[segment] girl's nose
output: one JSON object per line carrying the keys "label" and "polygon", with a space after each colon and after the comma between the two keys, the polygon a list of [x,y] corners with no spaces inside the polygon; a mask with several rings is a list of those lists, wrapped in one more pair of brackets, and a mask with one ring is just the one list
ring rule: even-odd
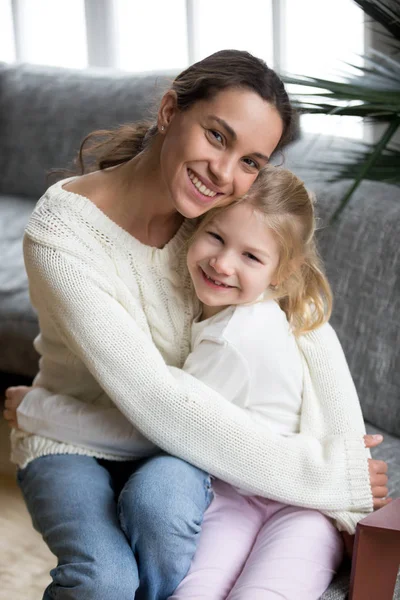
{"label": "girl's nose", "polygon": [[218,257],[214,257],[210,259],[209,263],[216,273],[223,275],[230,276],[234,274],[234,269],[227,256],[219,255]]}

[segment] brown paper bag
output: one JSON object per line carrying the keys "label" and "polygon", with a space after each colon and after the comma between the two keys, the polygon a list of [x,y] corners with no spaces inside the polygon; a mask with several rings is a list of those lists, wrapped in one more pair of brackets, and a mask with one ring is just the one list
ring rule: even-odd
{"label": "brown paper bag", "polygon": [[353,555],[349,600],[392,600],[400,564],[400,498],[393,501],[385,507],[370,514],[358,523],[356,531]]}

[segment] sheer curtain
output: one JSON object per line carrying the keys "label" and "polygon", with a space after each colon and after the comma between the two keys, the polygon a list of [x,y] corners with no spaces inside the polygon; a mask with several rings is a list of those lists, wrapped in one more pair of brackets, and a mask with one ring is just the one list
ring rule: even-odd
{"label": "sheer curtain", "polygon": [[[245,49],[262,58],[279,71],[328,77],[344,69],[343,61],[354,63],[364,51],[364,22],[362,10],[351,0],[252,0],[246,3],[241,0],[136,0],[0,0],[0,61],[19,61],[77,68],[93,67],[114,68],[135,72],[161,70],[177,71],[219,49],[232,48]],[[311,131],[319,131],[360,138],[361,125],[347,120],[318,117],[305,117],[302,126]]]}

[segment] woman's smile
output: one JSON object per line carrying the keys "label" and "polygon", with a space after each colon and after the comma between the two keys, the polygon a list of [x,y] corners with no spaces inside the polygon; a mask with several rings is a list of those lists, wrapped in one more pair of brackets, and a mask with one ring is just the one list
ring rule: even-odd
{"label": "woman's smile", "polygon": [[189,177],[193,184],[196,188],[201,194],[213,198],[218,194],[221,194],[222,192],[212,185],[207,179],[207,182],[204,178],[197,174],[188,167],[188,173]]}
{"label": "woman's smile", "polygon": [[204,180],[202,179],[189,168],[188,167],[187,172],[190,189],[197,202],[200,202],[204,206],[212,205],[218,200],[218,196],[222,196],[222,193],[213,190],[205,184]]}

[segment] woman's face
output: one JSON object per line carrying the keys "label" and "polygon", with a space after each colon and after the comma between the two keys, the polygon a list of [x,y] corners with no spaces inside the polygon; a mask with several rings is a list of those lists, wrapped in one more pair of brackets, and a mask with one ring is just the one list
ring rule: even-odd
{"label": "woman's face", "polygon": [[188,218],[195,218],[217,205],[226,205],[245,194],[256,178],[260,169],[265,165],[278,143],[282,134],[283,126],[281,118],[275,107],[264,100],[254,92],[247,90],[232,88],[219,92],[212,100],[200,101],[184,112],[177,109],[174,93],[169,93],[164,97],[159,114],[159,124],[165,127],[160,159],[162,177],[173,206],[179,213]]}

